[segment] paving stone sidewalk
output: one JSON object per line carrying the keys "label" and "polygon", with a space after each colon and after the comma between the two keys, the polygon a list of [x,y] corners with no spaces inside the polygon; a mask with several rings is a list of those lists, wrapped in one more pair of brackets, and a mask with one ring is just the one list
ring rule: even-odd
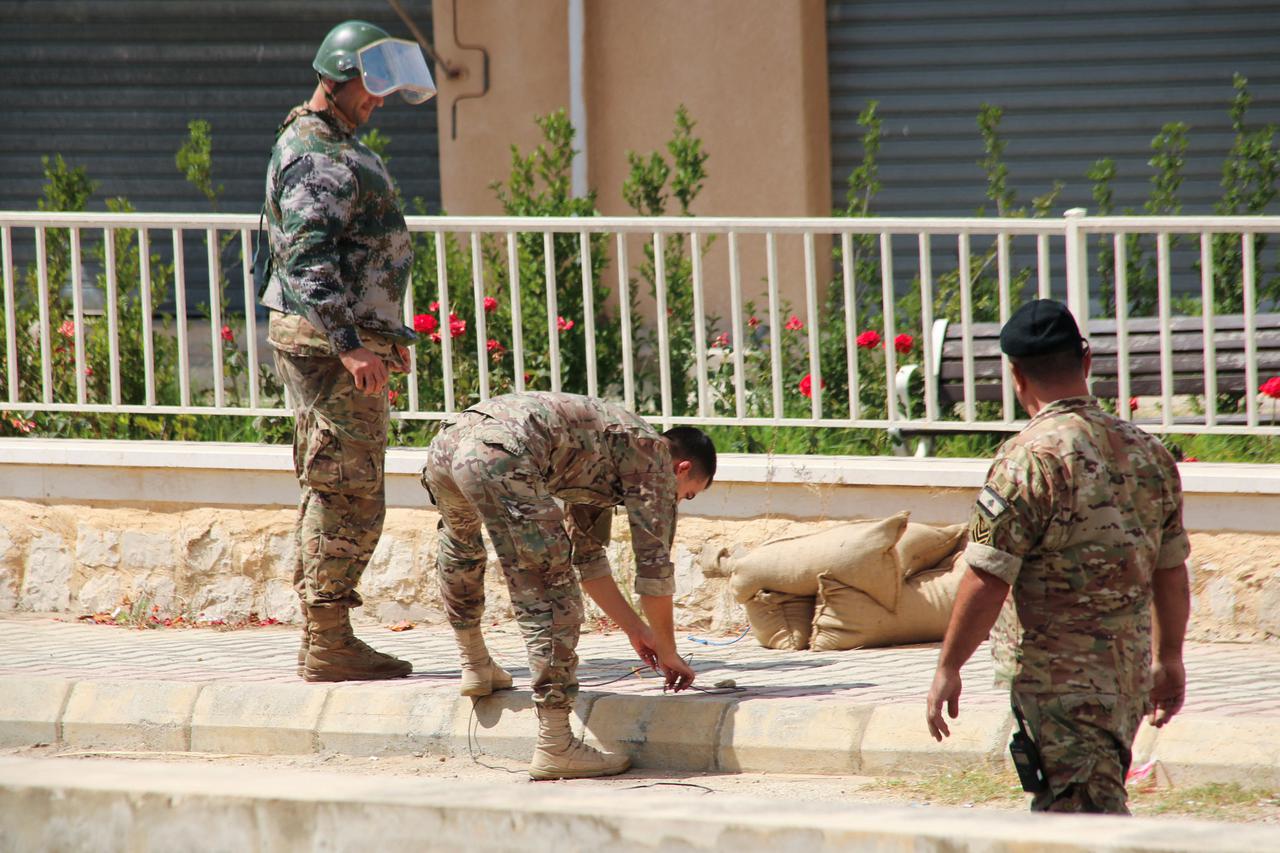
{"label": "paving stone sidewalk", "polygon": [[[10,614],[0,619],[0,677],[56,678],[74,681],[160,681],[210,683],[302,683],[294,673],[298,629],[280,626],[236,629],[134,629],[72,621],[68,617]],[[937,644],[840,652],[787,652],[762,649],[750,635],[730,645],[706,645],[692,641],[684,631],[677,645],[698,674],[697,686],[708,687],[730,678],[742,689],[737,698],[805,698],[818,702],[853,701],[860,705],[913,705],[922,708],[937,656]],[[1189,686],[1184,715],[1273,718],[1280,722],[1280,645],[1189,643],[1186,652]],[[380,626],[359,627],[358,634],[377,648],[411,660],[416,670],[411,677],[384,684],[387,688],[406,687],[455,695],[457,680],[456,650],[447,627],[421,626],[399,633]],[[584,634],[579,647],[582,690],[635,695],[660,695],[661,683],[654,677],[625,676],[638,662],[622,632]],[[993,686],[990,651],[983,645],[963,671],[962,710],[1007,709],[1007,693]],[[493,654],[516,675],[517,689],[526,687],[528,674],[523,646],[513,626],[497,624],[485,627]],[[726,643],[734,637],[706,637],[711,642]]]}

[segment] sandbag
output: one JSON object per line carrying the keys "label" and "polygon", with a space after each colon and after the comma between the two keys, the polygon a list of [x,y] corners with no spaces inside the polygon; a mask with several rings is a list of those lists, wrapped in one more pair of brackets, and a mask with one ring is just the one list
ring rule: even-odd
{"label": "sandbag", "polygon": [[864,593],[829,576],[821,577],[810,647],[815,652],[940,641],[944,636],[961,579],[966,568],[958,553],[946,558],[938,568],[917,574],[903,585],[896,612],[889,611]]}
{"label": "sandbag", "polygon": [[895,547],[907,525],[908,513],[903,512],[882,520],[842,524],[817,533],[775,540],[743,554],[722,558],[721,565],[727,561],[732,570],[731,587],[737,601],[744,604],[756,594],[764,590],[811,596],[817,594],[819,576],[825,574],[845,585],[861,590],[890,611],[896,607],[902,573]]}
{"label": "sandbag", "polygon": [[957,524],[944,527],[937,527],[913,522],[907,524],[902,536],[897,545],[897,551],[902,567],[904,581],[919,573],[933,568],[959,548],[965,536],[967,528],[965,524]]}
{"label": "sandbag", "polygon": [[753,635],[764,648],[790,650],[808,649],[815,607],[814,596],[801,596],[762,590],[744,604]]}

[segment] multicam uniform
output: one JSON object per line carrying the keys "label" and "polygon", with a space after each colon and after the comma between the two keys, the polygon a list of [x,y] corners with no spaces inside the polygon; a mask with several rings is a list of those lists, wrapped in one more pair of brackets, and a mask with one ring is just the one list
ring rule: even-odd
{"label": "multicam uniform", "polygon": [[1124,783],[1137,726],[1148,707],[1150,689],[1152,572],[1181,567],[1189,554],[1189,542],[1182,525],[1182,499],[1179,475],[1172,457],[1154,437],[1102,411],[1091,396],[1060,399],[1041,410],[1023,431],[1002,446],[974,508],[965,560],[971,565],[1011,584],[1022,638],[998,631],[994,647],[998,682],[1008,683],[1042,755],[1051,790],[1036,796],[1032,810],[1127,812]]}
{"label": "multicam uniform", "polygon": [[[621,407],[592,398],[564,393],[531,392],[494,398],[466,410],[431,443],[422,478],[441,514],[438,566],[441,591],[450,623],[459,630],[478,626],[483,610],[486,553],[481,538],[482,522],[495,546],[529,653],[534,701],[544,708],[572,707],[577,693],[576,648],[583,611],[578,579],[589,580],[610,574],[606,551],[612,506],[627,508],[636,563],[635,591],[642,595],[671,595],[674,590],[674,568],[669,555],[674,535],[677,492],[672,460],[665,440],[645,421]],[[563,512],[554,499],[565,502]]]}
{"label": "multicam uniform", "polygon": [[268,336],[276,351],[276,366],[291,396],[295,416],[294,465],[302,490],[296,539],[298,557],[293,581],[305,605],[361,604],[355,588],[380,535],[385,512],[383,476],[389,412],[387,397],[362,394],[336,355],[362,346],[398,366],[395,344],[412,344],[417,336],[402,323],[402,304],[413,254],[397,194],[381,159],[353,136],[352,129],[334,115],[302,106],[290,112],[278,133],[267,176],[267,213],[272,251],[272,273],[261,300],[272,311]]}

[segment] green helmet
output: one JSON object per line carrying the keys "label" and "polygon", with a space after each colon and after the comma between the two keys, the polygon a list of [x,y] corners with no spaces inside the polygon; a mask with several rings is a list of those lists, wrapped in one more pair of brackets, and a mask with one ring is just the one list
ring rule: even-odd
{"label": "green helmet", "polygon": [[341,82],[352,79],[360,74],[357,58],[358,51],[372,43],[391,38],[387,32],[374,24],[359,20],[347,20],[337,25],[326,35],[317,52],[313,64],[315,71],[324,77]]}

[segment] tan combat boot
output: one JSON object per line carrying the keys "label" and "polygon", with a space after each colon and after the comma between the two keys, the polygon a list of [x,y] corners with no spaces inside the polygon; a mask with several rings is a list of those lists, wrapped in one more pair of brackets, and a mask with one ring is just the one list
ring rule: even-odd
{"label": "tan combat boot", "polygon": [[479,626],[465,629],[454,629],[455,637],[461,658],[461,695],[471,697],[488,696],[494,691],[510,688],[513,684],[512,677],[491,658],[484,641],[481,629]]}
{"label": "tan combat boot", "polygon": [[630,768],[630,759],[624,755],[598,751],[572,735],[568,708],[549,709],[538,708],[539,735],[529,772],[530,777],[535,780],[545,780],[602,777],[621,774]]}
{"label": "tan combat boot", "polygon": [[396,657],[378,652],[354,636],[349,619],[349,608],[343,604],[324,607],[303,606],[307,614],[309,643],[302,677],[308,681],[381,680],[406,676],[412,672],[411,664]]}

